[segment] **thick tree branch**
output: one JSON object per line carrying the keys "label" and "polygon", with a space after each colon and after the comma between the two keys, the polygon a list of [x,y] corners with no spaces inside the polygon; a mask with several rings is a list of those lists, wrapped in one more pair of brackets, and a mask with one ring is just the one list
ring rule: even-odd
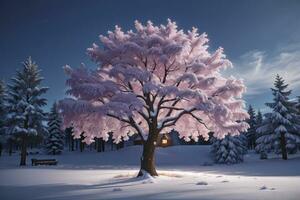
{"label": "thick tree branch", "polygon": [[130,122],[131,126],[135,128],[136,129],[139,136],[141,137],[142,143],[143,145],[145,142],[145,138],[144,140],[143,132],[141,128],[139,126],[134,120],[131,116],[130,118]]}
{"label": "thick tree branch", "polygon": [[106,115],[110,117],[114,118],[120,121],[127,123],[135,129],[141,138],[142,142],[144,143],[145,140],[143,136],[143,132],[141,128],[139,126],[134,120],[132,117],[128,117],[130,118],[128,120],[124,119],[120,119],[120,118],[112,114],[107,113]]}
{"label": "thick tree branch", "polygon": [[175,125],[178,120],[184,115],[187,114],[191,116],[195,119],[200,123],[203,125],[209,130],[209,126],[208,128],[207,125],[203,122],[201,118],[198,117],[192,112],[197,110],[195,109],[197,108],[193,108],[189,110],[181,110],[183,111],[177,114],[177,115],[173,117],[165,118],[161,123],[159,130],[161,131],[163,128]]}
{"label": "thick tree branch", "polygon": [[164,109],[177,110],[184,110],[184,108],[179,108],[171,106],[162,106],[159,108]]}

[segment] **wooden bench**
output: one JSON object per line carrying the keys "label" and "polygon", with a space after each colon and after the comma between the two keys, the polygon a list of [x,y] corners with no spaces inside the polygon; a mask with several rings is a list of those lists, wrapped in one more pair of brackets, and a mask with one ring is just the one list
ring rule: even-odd
{"label": "wooden bench", "polygon": [[43,165],[57,165],[58,161],[55,159],[31,159],[32,163],[32,166]]}

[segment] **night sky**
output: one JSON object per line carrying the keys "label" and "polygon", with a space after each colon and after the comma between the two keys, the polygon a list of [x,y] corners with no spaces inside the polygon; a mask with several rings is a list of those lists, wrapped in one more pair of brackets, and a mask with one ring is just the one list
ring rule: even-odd
{"label": "night sky", "polygon": [[118,0],[102,1],[84,0],[80,1],[62,0],[19,1],[9,0],[0,0],[0,78],[8,81],[15,73],[16,69],[21,68],[21,64],[29,55],[37,62],[42,70],[42,76],[46,78],[42,85],[51,87],[46,96],[49,100],[49,105],[55,100],[63,99],[64,94],[66,77],[62,69],[63,65],[68,64],[76,68],[82,61],[92,68],[95,67],[86,54],[86,49],[94,42],[98,43],[98,35],[113,29],[117,23],[124,30],[134,29],[134,19],[143,22],[150,20],[156,24],[166,23],[167,18],[174,20],[181,29],[187,30],[194,26],[198,28],[200,32],[206,32],[210,39],[210,51],[214,50],[220,46],[224,47],[226,55],[233,62],[235,67],[224,73],[245,79],[248,90],[245,96],[247,102],[264,111],[264,102],[271,100],[270,88],[276,73],[280,73],[290,85],[290,89],[294,89],[292,97],[300,95],[300,1],[265,1],[261,0],[253,1],[248,0],[240,1],[195,1],[186,0],[178,1],[154,0],[142,1]]}

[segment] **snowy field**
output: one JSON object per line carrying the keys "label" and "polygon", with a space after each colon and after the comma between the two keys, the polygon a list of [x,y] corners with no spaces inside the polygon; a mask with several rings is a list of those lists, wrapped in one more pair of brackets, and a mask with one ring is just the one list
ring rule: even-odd
{"label": "snowy field", "polygon": [[[135,178],[139,164],[140,147],[134,146],[112,152],[100,153],[86,151],[82,153],[66,152],[59,156],[49,156],[45,155],[29,156],[28,166],[20,168],[18,164],[19,156],[15,155],[10,157],[6,155],[0,157],[0,200],[33,200],[37,199],[50,200],[69,200],[132,199],[178,199],[187,200],[191,199],[204,200],[255,200],[262,199],[283,200],[300,200],[300,155],[295,155],[285,162],[276,156],[267,160],[259,160],[258,155],[251,153],[246,155],[244,163],[233,165],[212,165],[209,155],[209,146],[176,146],[163,149],[157,149],[157,166],[160,176],[156,178],[147,177]],[[44,166],[32,167],[29,162],[32,157],[37,158],[56,158],[60,163],[56,166]]]}

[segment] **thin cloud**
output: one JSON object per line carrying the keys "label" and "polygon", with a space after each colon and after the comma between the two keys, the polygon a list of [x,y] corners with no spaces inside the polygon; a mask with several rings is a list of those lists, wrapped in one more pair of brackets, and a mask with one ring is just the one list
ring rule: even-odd
{"label": "thin cloud", "polygon": [[234,66],[236,66],[227,73],[233,74],[235,77],[243,79],[247,87],[247,91],[246,95],[248,96],[252,95],[253,96],[259,95],[263,93],[268,89],[273,86],[274,79],[277,74],[281,75],[289,85],[289,88],[293,90],[299,94],[300,90],[300,42],[298,45],[294,44],[291,46],[286,46],[279,49],[271,55],[269,55],[265,52],[257,50],[250,51],[240,57],[238,60],[234,61]]}

